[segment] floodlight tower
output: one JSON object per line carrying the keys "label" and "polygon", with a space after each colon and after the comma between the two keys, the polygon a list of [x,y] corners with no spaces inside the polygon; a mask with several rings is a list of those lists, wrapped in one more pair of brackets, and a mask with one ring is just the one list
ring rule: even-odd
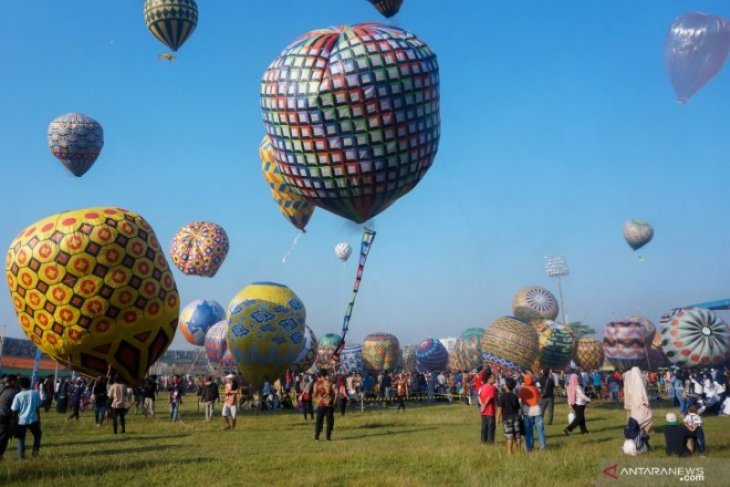
{"label": "floodlight tower", "polygon": [[569,271],[565,257],[545,257],[545,265],[548,276],[552,278],[557,278],[558,282],[560,305],[562,315],[563,325],[567,325],[565,314],[565,305],[563,297],[561,282],[562,277],[569,275]]}

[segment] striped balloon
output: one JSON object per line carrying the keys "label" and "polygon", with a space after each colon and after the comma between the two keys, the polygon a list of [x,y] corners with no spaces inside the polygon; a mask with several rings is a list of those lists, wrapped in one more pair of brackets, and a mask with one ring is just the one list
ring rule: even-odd
{"label": "striped balloon", "polygon": [[632,316],[621,320],[608,323],[604,328],[604,351],[606,359],[619,371],[624,371],[636,366],[644,370],[648,368],[647,355],[647,348],[654,336],[656,328],[649,320],[638,316]]}
{"label": "striped balloon", "polygon": [[391,18],[398,13],[404,0],[367,0],[376,7],[379,12],[387,18]]}
{"label": "striped balloon", "polygon": [[436,372],[445,370],[448,363],[449,355],[443,344],[438,340],[434,338],[427,338],[418,343],[416,355],[418,372]]}
{"label": "striped balloon", "polygon": [[538,360],[542,368],[562,369],[567,365],[573,356],[575,345],[575,338],[569,328],[558,324],[552,321],[547,320],[538,324],[536,328],[539,338],[539,349]]}
{"label": "striped balloon", "polygon": [[198,19],[198,8],[195,0],[145,0],[144,9],[145,20],[148,28],[157,39],[169,47],[172,51],[177,51],[195,30]]}

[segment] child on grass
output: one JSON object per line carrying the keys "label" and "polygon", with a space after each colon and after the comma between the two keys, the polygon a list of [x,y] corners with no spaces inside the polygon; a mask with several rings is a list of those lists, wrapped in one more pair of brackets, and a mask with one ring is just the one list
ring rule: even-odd
{"label": "child on grass", "polygon": [[689,412],[684,419],[684,423],[690,433],[687,437],[695,439],[695,446],[700,456],[704,456],[705,444],[704,432],[702,428],[702,419],[697,413],[697,405],[693,405],[689,407]]}
{"label": "child on grass", "polygon": [[520,425],[519,411],[520,411],[519,399],[513,392],[517,383],[511,378],[507,378],[505,382],[505,392],[499,396],[497,403],[498,409],[497,416],[497,420],[502,421],[503,425],[507,448],[508,455],[512,454],[514,445],[519,452],[521,446]]}

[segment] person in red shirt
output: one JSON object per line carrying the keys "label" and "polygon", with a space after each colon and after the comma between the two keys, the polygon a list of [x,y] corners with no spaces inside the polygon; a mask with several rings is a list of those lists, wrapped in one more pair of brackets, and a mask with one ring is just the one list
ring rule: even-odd
{"label": "person in red shirt", "polygon": [[497,389],[494,385],[495,379],[491,371],[487,370],[482,372],[482,384],[479,390],[479,395],[478,400],[481,419],[481,442],[484,444],[494,444],[496,424],[495,419],[495,405],[497,398]]}

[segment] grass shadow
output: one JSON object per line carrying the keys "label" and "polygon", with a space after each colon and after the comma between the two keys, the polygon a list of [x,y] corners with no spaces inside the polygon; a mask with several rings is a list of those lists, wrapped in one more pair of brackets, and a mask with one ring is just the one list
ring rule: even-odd
{"label": "grass shadow", "polygon": [[42,448],[82,445],[107,444],[111,441],[118,443],[133,441],[147,441],[178,438],[190,436],[190,433],[174,433],[167,435],[148,435],[138,436],[134,434],[124,434],[126,435],[113,440],[111,436],[96,439],[67,441],[52,442],[42,442]]}
{"label": "grass shadow", "polygon": [[339,438],[344,441],[357,440],[363,440],[379,436],[388,436],[408,434],[424,431],[430,430],[431,428],[422,427],[424,428],[417,428],[403,429],[396,431],[386,431],[369,434],[361,434],[357,436],[346,436]]}

